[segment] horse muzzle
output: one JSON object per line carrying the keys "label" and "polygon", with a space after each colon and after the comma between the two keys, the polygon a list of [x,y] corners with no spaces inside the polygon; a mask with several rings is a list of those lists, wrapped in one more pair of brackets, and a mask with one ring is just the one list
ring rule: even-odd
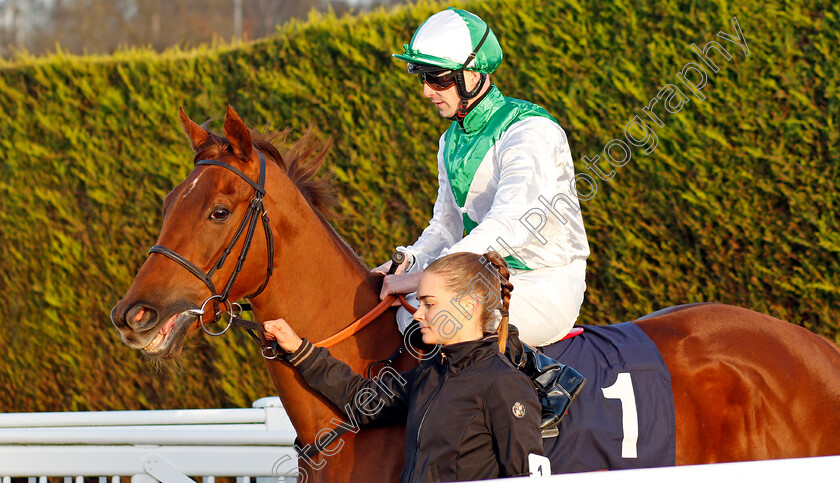
{"label": "horse muzzle", "polygon": [[126,310],[121,300],[111,311],[111,321],[119,331],[122,339],[131,349],[142,350],[145,354],[157,357],[173,357],[180,353],[189,328],[196,322],[195,309],[193,304],[178,304],[182,307],[169,311],[169,315],[164,319],[160,317],[161,311],[143,303],[136,303]]}

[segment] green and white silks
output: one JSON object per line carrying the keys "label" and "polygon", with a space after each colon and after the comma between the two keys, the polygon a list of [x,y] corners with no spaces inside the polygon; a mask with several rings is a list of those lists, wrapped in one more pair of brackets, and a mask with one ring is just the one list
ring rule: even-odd
{"label": "green and white silks", "polygon": [[441,136],[438,155],[439,189],[432,220],[414,244],[400,249],[413,254],[416,268],[423,268],[438,257],[455,252],[483,253],[491,249],[506,257],[513,268],[521,270],[563,266],[588,257],[589,249],[577,197],[571,187],[575,172],[567,139],[563,130],[543,108],[529,102],[504,97],[494,85],[490,91],[468,114],[461,125],[456,122]]}

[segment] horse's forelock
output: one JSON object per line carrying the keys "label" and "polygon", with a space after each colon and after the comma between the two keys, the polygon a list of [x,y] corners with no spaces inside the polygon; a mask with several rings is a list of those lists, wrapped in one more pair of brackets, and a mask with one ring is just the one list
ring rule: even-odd
{"label": "horse's forelock", "polygon": [[194,160],[194,164],[202,160],[210,160],[219,158],[225,154],[232,153],[232,149],[230,144],[227,139],[212,132],[208,131],[209,136],[205,141],[196,148]]}

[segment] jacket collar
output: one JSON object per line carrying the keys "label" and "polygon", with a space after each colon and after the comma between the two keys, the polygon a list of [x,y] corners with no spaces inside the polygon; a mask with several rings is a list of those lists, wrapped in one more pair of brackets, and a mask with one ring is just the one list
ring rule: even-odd
{"label": "jacket collar", "polygon": [[495,354],[499,354],[499,344],[498,334],[492,333],[480,339],[468,341],[442,346],[441,351],[442,356],[441,361],[442,365],[447,368],[447,372],[453,375],[465,370],[477,362]]}
{"label": "jacket collar", "polygon": [[504,97],[495,85],[491,85],[490,89],[486,92],[484,96],[471,106],[470,110],[462,121],[459,122],[461,129],[468,134],[470,134],[481,131],[489,122],[496,109],[504,103]]}

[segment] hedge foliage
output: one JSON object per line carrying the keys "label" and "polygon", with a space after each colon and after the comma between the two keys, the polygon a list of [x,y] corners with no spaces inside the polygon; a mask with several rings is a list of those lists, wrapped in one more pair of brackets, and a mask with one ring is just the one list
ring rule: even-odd
{"label": "hedge foliage", "polygon": [[[327,160],[341,197],[337,229],[371,265],[386,259],[394,246],[413,241],[427,223],[436,191],[434,153],[438,137],[448,124],[422,96],[420,86],[392,56],[426,17],[443,4],[425,3],[353,17],[313,16],[307,23],[287,23],[273,38],[249,44],[156,54],[141,50],[124,51],[112,57],[76,57],[58,53],[45,58],[21,57],[0,66],[0,224],[0,290],[5,295],[0,330],[0,411],[247,406],[253,399],[273,393],[256,350],[241,332],[195,343],[178,364],[158,369],[121,343],[107,313],[128,287],[158,233],[162,198],[190,170],[191,153],[176,121],[179,104],[196,120],[220,118],[229,103],[253,126],[292,127],[299,133],[309,125],[336,143]],[[493,0],[455,3],[479,14],[491,24],[505,50],[505,60],[494,79],[506,95],[528,99],[545,106],[567,130],[578,172],[591,174],[599,191],[582,205],[591,247],[587,295],[579,323],[609,323],[631,319],[665,306],[698,301],[717,301],[746,307],[791,321],[838,340],[840,305],[840,246],[838,180],[840,165],[838,70],[840,7],[834,1],[608,0],[595,8],[576,0]],[[730,51],[732,61],[711,55],[721,71],[709,74],[702,101],[686,90],[689,102],[674,115],[654,106],[665,126],[655,128],[659,146],[648,155],[634,145],[630,162],[618,168],[606,164],[603,149],[611,139],[624,139],[625,125],[635,116],[648,120],[642,110],[668,83],[684,88],[675,77],[689,61],[702,64],[688,46],[714,40]],[[715,35],[720,31],[735,36],[731,19],[736,16],[749,45],[749,56],[738,46]],[[597,155],[602,173],[616,172],[610,181],[600,180],[581,160]]]}

